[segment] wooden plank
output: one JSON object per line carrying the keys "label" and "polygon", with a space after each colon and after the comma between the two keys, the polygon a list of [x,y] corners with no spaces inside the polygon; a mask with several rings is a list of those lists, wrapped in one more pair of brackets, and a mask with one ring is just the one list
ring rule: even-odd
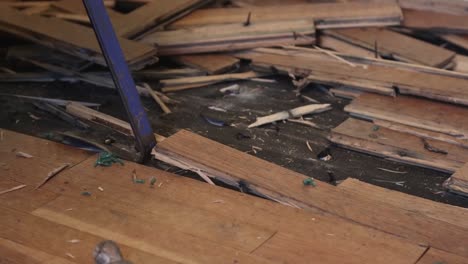
{"label": "wooden plank", "polygon": [[246,26],[240,23],[236,24],[218,25],[211,25],[186,29],[182,29],[167,31],[159,31],[144,37],[141,41],[148,44],[157,45],[159,54],[164,55],[173,55],[214,52],[228,51],[260,47],[266,47],[278,45],[283,45],[312,44],[315,40],[315,28],[311,20],[291,20],[289,21],[277,21],[259,22]]}
{"label": "wooden plank", "polygon": [[375,57],[375,52],[369,50],[343,41],[328,35],[323,34],[319,36],[318,43],[319,47],[330,49],[341,53],[364,57]]}
{"label": "wooden plank", "polygon": [[[5,6],[0,9],[0,30],[10,33],[47,47],[50,47],[59,51],[105,66],[106,63],[99,45],[92,29],[84,26],[54,18],[49,18],[38,16],[28,16]],[[132,68],[136,69],[141,68],[148,64],[154,63],[158,59],[153,56],[156,54],[156,48],[129,40],[119,38],[119,42],[121,46],[127,62]],[[68,34],[68,32],[74,32],[74,34]]]}
{"label": "wooden plank", "polygon": [[[226,237],[220,236],[216,242],[205,239],[181,232],[160,224],[155,217],[151,217],[143,211],[138,212],[143,217],[135,217],[124,210],[114,202],[112,206],[101,201],[101,205],[65,197],[57,199],[43,207],[34,211],[33,215],[39,216],[53,222],[74,228],[86,232],[96,234],[114,241],[120,244],[139,249],[150,254],[155,254],[160,257],[181,263],[220,263],[224,262],[259,263],[269,263],[259,258],[246,254],[245,248],[230,248]],[[253,237],[250,241],[257,242],[257,247],[270,237],[263,237],[261,232],[257,232],[259,239]],[[234,232],[235,228],[242,234],[242,229],[232,225],[231,230],[226,226],[225,233]],[[192,228],[198,227],[195,222],[192,222]],[[73,210],[66,211],[67,208],[73,208]],[[217,250],[209,251],[210,247]],[[249,242],[245,241],[247,246]]]}
{"label": "wooden plank", "polygon": [[[468,248],[459,246],[464,244],[468,230],[444,223],[436,219],[428,218],[417,213],[405,211],[387,204],[345,191],[324,183],[316,182],[317,187],[304,186],[302,181],[308,177],[262,160],[186,131],[181,131],[157,145],[155,157],[167,162],[175,161],[183,168],[200,171],[209,176],[230,184],[236,186],[240,180],[249,187],[251,191],[278,201],[282,203],[300,207],[313,212],[324,212],[347,219],[360,224],[402,237],[416,243],[423,243],[465,256],[468,255]],[[426,232],[430,229],[434,232]]]}
{"label": "wooden plank", "polygon": [[329,138],[332,142],[344,147],[403,162],[446,172],[453,172],[462,167],[464,163],[468,162],[468,149],[455,145],[429,139],[422,139],[416,136],[395,131],[390,130],[382,127],[376,127],[373,123],[350,118],[339,126],[333,129]]}
{"label": "wooden plank", "polygon": [[[169,224],[175,226],[166,230],[174,229],[207,238],[212,236],[213,229],[219,229],[215,234],[220,232],[225,234],[218,236],[218,241],[228,239],[238,240],[242,238],[247,223],[252,225],[277,231],[273,237],[253,252],[254,254],[275,262],[279,261],[297,263],[310,258],[320,259],[322,263],[344,263],[387,263],[390,259],[396,263],[408,263],[423,252],[424,248],[409,244],[394,236],[348,222],[342,219],[321,213],[311,214],[297,209],[286,207],[240,193],[209,185],[136,164],[127,162],[124,167],[117,166],[102,168],[93,168],[94,158],[64,173],[61,177],[67,179],[67,184],[57,180],[48,186],[77,200],[81,200],[78,191],[84,185],[89,190],[97,190],[98,186],[104,188],[103,192],[93,191],[93,204],[104,205],[117,202],[125,204],[127,215],[130,211],[139,212],[137,218],[151,219],[155,217],[154,223],[164,226]],[[155,176],[158,182],[154,189],[141,185],[128,183],[128,176],[135,169],[140,178]],[[198,230],[193,230],[192,223],[196,223]],[[232,241],[218,244],[231,244],[236,242]],[[219,219],[220,224],[215,224],[214,219]],[[299,249],[303,254],[295,254]],[[231,229],[240,230],[231,233]],[[366,247],[361,246],[364,240]],[[338,253],[336,247],[341,248]]]}
{"label": "wooden plank", "polygon": [[278,6],[235,8],[215,8],[198,10],[170,25],[170,29],[219,24],[240,23],[245,22],[249,13],[251,13],[251,19],[254,23],[270,21],[291,20],[303,19],[314,20],[317,29],[346,27],[359,26],[373,26],[398,25],[402,19],[402,14],[399,6],[395,3],[317,3],[313,4],[285,5]]}
{"label": "wooden plank", "polygon": [[0,238],[0,263],[17,264],[22,264],[26,263],[33,264],[45,263],[56,264],[71,264],[75,262],[65,259],[67,256],[60,257],[54,256],[33,248],[21,245],[21,244],[6,239]]}
{"label": "wooden plank", "polygon": [[160,83],[163,87],[161,92],[173,92],[206,85],[225,81],[246,80],[262,76],[264,74],[254,72],[252,71],[248,71],[250,72],[238,73],[225,74],[217,75],[205,76],[189,77],[173,79],[164,80],[160,80]]}
{"label": "wooden plank", "polygon": [[209,74],[218,74],[222,73],[238,68],[240,63],[239,59],[229,55],[225,54],[205,54],[201,55],[188,55],[178,56],[173,59],[177,62],[183,65],[198,69],[205,72]]}
{"label": "wooden plank", "polygon": [[[372,118],[372,122],[376,125],[380,127],[384,127],[388,129],[417,136],[421,138],[431,139],[444,142],[461,146],[468,149],[468,145],[466,139],[453,136],[444,133],[436,132],[426,129],[416,127],[395,122],[383,120]],[[363,116],[356,114],[351,114],[359,118],[368,118],[367,116]]]}
{"label": "wooden plank", "polygon": [[61,144],[50,144],[50,141],[31,136],[20,134],[0,128],[1,139],[0,142],[0,153],[10,153],[9,158],[5,158],[1,161],[14,160],[23,162],[17,166],[10,167],[6,172],[12,171],[15,169],[24,169],[25,165],[31,160],[28,159],[21,159],[17,158],[15,153],[19,151],[27,153],[39,160],[56,167],[65,163],[69,163],[75,165],[87,159],[91,154],[85,151]]}
{"label": "wooden plank", "polygon": [[[0,237],[44,253],[62,258],[68,259],[74,263],[89,263],[93,258],[92,253],[95,246],[106,238],[94,235],[61,225],[30,214],[24,213],[1,206],[2,213],[0,216],[0,222],[3,228],[0,231]],[[160,257],[154,254],[144,252],[139,249],[131,248],[124,245],[119,245],[125,257],[135,263],[155,263],[172,264],[177,263]],[[70,243],[71,240],[79,240],[79,243]]]}
{"label": "wooden plank", "polygon": [[448,179],[444,182],[444,187],[445,187],[450,191],[466,196],[468,196],[468,165],[466,164],[459,169]]}
{"label": "wooden plank", "polygon": [[334,85],[344,85],[359,89],[383,94],[391,92],[395,86],[401,93],[415,95],[438,100],[468,105],[468,93],[465,88],[468,75],[460,73],[418,65],[392,61],[359,57],[335,53],[331,55],[322,51],[304,48],[270,49],[263,48],[237,54],[238,57],[252,60],[252,64],[258,69],[263,69],[269,72],[277,70],[282,74],[293,73],[306,77],[311,81],[316,81]]}
{"label": "wooden plank", "polygon": [[346,106],[344,110],[352,114],[363,116],[373,119],[378,119],[392,122],[446,134],[452,136],[453,140],[468,145],[468,122],[464,122],[464,118],[468,113],[468,109],[464,107],[414,97],[402,96],[391,98],[374,94],[366,93],[356,99],[350,104]]}
{"label": "wooden plank", "polygon": [[156,1],[148,3],[140,7],[121,18],[112,21],[118,35],[125,37],[134,37],[153,27],[163,25],[170,22],[176,17],[190,13],[193,10],[210,2],[210,0],[166,0],[162,1]]}
{"label": "wooden plank", "polygon": [[380,201],[405,210],[420,213],[423,215],[454,225],[464,228],[468,228],[468,222],[461,220],[468,218],[468,209],[436,202],[415,196],[410,195],[400,192],[391,190],[363,182],[352,178],[348,178],[337,186],[341,189],[344,189],[348,191],[363,195],[365,195],[375,201]]}
{"label": "wooden plank", "polygon": [[424,255],[416,264],[438,264],[438,263],[442,264],[446,263],[447,264],[463,264],[468,263],[468,258],[463,257],[440,250],[434,249],[435,248],[430,248]]}
{"label": "wooden plank", "polygon": [[[36,209],[58,197],[56,193],[51,192],[39,189],[40,190],[35,190],[35,185],[28,185],[21,189],[15,191],[0,195],[0,205],[16,210],[27,212],[31,212]],[[14,178],[4,176],[0,181],[0,191],[16,186],[22,183],[20,179],[23,178],[21,175],[13,175],[16,177]],[[40,176],[46,177],[46,174]],[[3,156],[3,152],[0,156]],[[33,164],[28,166],[34,166]]]}
{"label": "wooden plank", "polygon": [[403,12],[404,17],[403,26],[411,28],[429,30],[439,31],[443,33],[451,32],[464,33],[468,33],[468,20],[466,19],[466,15],[457,15],[442,13],[431,11],[414,10],[408,9],[404,9]]}
{"label": "wooden plank", "polygon": [[328,30],[324,33],[338,39],[364,48],[369,50],[374,51],[377,44],[377,49],[379,54],[384,57],[390,57],[401,61],[441,68],[451,62],[455,55],[455,53],[446,49],[425,42],[385,28],[358,28],[354,29],[346,29]]}
{"label": "wooden plank", "polygon": [[133,136],[133,131],[130,124],[127,122],[111,116],[97,111],[78,103],[70,103],[66,105],[66,111],[70,114],[85,120],[91,121],[108,127],[116,131],[128,136]]}

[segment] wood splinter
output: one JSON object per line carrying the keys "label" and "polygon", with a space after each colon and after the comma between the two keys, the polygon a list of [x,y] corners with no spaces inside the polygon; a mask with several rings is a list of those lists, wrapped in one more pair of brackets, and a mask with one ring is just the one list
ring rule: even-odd
{"label": "wood splinter", "polygon": [[11,192],[21,189],[27,186],[28,185],[21,184],[23,185],[19,185],[6,190],[0,191],[0,195],[1,195]]}
{"label": "wood splinter", "polygon": [[170,109],[168,107],[155,91],[153,91],[151,87],[146,83],[141,84],[148,90],[148,92],[160,107],[166,115],[167,114],[172,113]]}
{"label": "wood splinter", "polygon": [[35,189],[36,190],[42,186],[52,178],[70,166],[72,164],[67,163],[55,169],[48,173],[47,177],[40,183],[39,183]]}
{"label": "wood splinter", "polygon": [[331,108],[330,104],[312,104],[280,112],[270,115],[262,117],[257,118],[256,122],[249,125],[248,128],[258,127],[259,126],[270,123],[283,120],[295,118],[308,114],[319,113],[330,110]]}

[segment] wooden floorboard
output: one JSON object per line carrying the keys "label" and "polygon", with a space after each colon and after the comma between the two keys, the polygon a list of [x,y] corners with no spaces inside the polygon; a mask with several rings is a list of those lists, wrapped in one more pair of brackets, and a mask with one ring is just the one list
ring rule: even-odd
{"label": "wooden floorboard", "polygon": [[[3,6],[0,10],[0,29],[17,36],[48,47],[52,47],[57,50],[105,66],[106,64],[105,60],[97,40],[95,34],[91,28],[81,25],[55,18],[50,18],[33,15],[28,16],[10,8]],[[126,60],[131,68],[138,69],[150,63],[157,61],[154,57],[156,53],[156,48],[130,40],[119,38],[119,42]],[[74,32],[74,34],[69,34],[69,32]]]}
{"label": "wooden floorboard", "polygon": [[[438,220],[422,216],[417,213],[405,211],[393,206],[342,190],[337,189],[333,186],[318,182],[315,188],[302,185],[302,181],[307,177],[262,160],[186,131],[181,131],[159,144],[157,148],[156,158],[160,157],[167,162],[174,160],[178,161],[180,165],[189,164],[188,168],[192,167],[225,182],[235,183],[240,180],[247,182],[250,187],[260,193],[287,204],[292,204],[314,212],[322,211],[337,216],[392,234],[405,238],[415,243],[423,243],[464,256],[468,255],[468,248],[461,245],[468,234],[468,230],[454,225],[448,225]],[[433,230],[427,233],[426,230]]]}
{"label": "wooden floorboard", "polygon": [[362,90],[383,94],[387,94],[397,88],[401,94],[409,94],[452,103],[468,105],[468,94],[465,88],[468,75],[455,72],[417,65],[385,60],[357,57],[336,53],[337,58],[318,50],[303,48],[292,47],[283,49],[268,49],[262,48],[237,54],[238,57],[251,60],[253,66],[260,70],[285,74],[291,73],[296,75],[305,77],[312,82],[316,82],[335,85],[343,85]]}
{"label": "wooden floorboard", "polygon": [[357,28],[353,29],[341,29],[326,31],[326,34],[334,37],[340,40],[374,51],[376,47],[379,54],[385,57],[391,57],[397,60],[435,67],[442,67],[448,64],[454,58],[455,53],[448,50],[397,32],[383,28]]}
{"label": "wooden floorboard", "polygon": [[396,160],[410,164],[434,169],[446,172],[451,173],[462,167],[468,160],[468,149],[452,144],[430,139],[423,139],[417,136],[400,132],[377,126],[373,123],[350,118],[337,127],[333,129],[329,137],[332,142],[341,146],[390,159]]}
{"label": "wooden floorboard", "polygon": [[456,144],[468,146],[468,122],[466,122],[464,117],[468,116],[468,110],[466,107],[449,104],[408,96],[399,96],[394,98],[367,93],[360,96],[350,104],[346,106],[344,110],[352,114],[367,118],[371,120],[383,120],[416,128],[441,133],[447,136],[445,140],[450,140]]}
{"label": "wooden floorboard", "polygon": [[[11,244],[20,244],[36,255],[32,258],[39,261],[42,256],[57,258],[60,264],[63,259],[76,263],[90,263],[93,247],[102,239],[113,239],[120,245],[124,255],[135,263],[309,263],[309,259],[316,259],[323,263],[337,264],[342,263],[414,263],[422,255],[426,248],[398,237],[339,218],[320,211],[311,213],[182,177],[130,162],[110,167],[94,167],[95,157],[89,157],[80,162],[47,182],[40,190],[59,195],[32,211],[17,209],[7,202],[0,200],[0,208],[3,212],[0,216],[0,238]],[[44,176],[29,170],[16,170],[16,174],[7,177],[17,177],[18,181],[36,182]],[[16,160],[15,167],[38,162],[46,166],[46,159],[28,159],[15,157],[4,160],[9,167]],[[3,130],[9,134],[4,140],[10,146],[16,146],[29,137]],[[21,195],[19,190],[16,198],[27,202],[34,198],[34,191],[29,195]],[[25,254],[18,255],[8,247],[8,255],[21,262]],[[138,184],[131,181],[134,169],[138,178],[146,180],[145,184]],[[65,148],[58,143],[48,142],[48,148],[58,144],[60,152]],[[154,176],[157,180],[152,189],[149,181]],[[71,151],[62,155],[69,158],[75,154]],[[81,195],[83,191],[90,192],[90,196]],[[69,240],[79,240],[79,243],[70,243]],[[43,140],[38,139],[39,145]]]}
{"label": "wooden floorboard", "polygon": [[170,25],[170,28],[183,28],[214,24],[222,24],[241,23],[245,22],[249,13],[251,13],[251,21],[259,22],[304,19],[315,20],[318,29],[331,28],[347,27],[359,25],[363,26],[394,25],[399,25],[402,18],[402,14],[398,5],[394,3],[316,3],[312,4],[305,4],[262,7],[230,8],[216,8],[200,9]]}
{"label": "wooden floorboard", "polygon": [[436,202],[415,196],[410,195],[400,192],[391,190],[374,185],[363,182],[356,179],[348,178],[337,186],[341,189],[345,189],[352,192],[366,196],[376,201],[380,201],[405,210],[420,213],[426,216],[468,229],[468,223],[459,219],[468,219],[468,209]]}

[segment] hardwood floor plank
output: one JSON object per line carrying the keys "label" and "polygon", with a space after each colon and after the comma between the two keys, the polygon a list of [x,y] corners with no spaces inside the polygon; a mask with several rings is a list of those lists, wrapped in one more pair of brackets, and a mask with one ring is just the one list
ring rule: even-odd
{"label": "hardwood floor plank", "polygon": [[378,53],[385,57],[391,57],[397,60],[413,63],[442,68],[451,62],[455,55],[455,53],[448,50],[391,30],[384,28],[354,28],[352,29],[339,29],[326,31],[326,34],[341,40],[372,51],[375,49],[375,45],[377,45]]}
{"label": "hardwood floor plank", "polygon": [[[156,158],[169,157],[196,170],[201,170],[205,174],[227,182],[235,183],[241,180],[247,183],[252,190],[285,203],[293,204],[313,212],[322,211],[350,220],[356,223],[402,237],[414,243],[424,243],[442,249],[462,255],[468,255],[468,247],[460,246],[468,234],[468,230],[456,226],[444,224],[440,221],[422,216],[416,213],[404,211],[398,208],[341,190],[327,184],[318,182],[316,188],[304,186],[302,181],[308,177],[264,161],[187,131],[182,131],[168,138],[157,146]],[[171,160],[162,158],[167,162]],[[426,230],[433,230],[427,233]]]}
{"label": "hardwood floor plank", "polygon": [[24,246],[19,243],[14,242],[6,239],[0,238],[0,263],[11,264],[37,264],[41,263],[48,264],[71,264],[76,262],[65,259],[66,256],[62,257],[58,257],[30,247]]}
{"label": "hardwood floor plank", "polygon": [[420,137],[391,130],[381,127],[376,128],[373,123],[350,118],[334,129],[329,138],[332,142],[341,146],[383,157],[415,165],[434,169],[446,172],[453,172],[462,167],[468,160],[468,149],[456,145],[429,139],[421,139]]}
{"label": "hardwood floor plank", "polygon": [[238,53],[237,57],[251,60],[256,70],[285,74],[289,72],[296,75],[306,77],[312,82],[347,85],[354,88],[383,94],[385,90],[391,91],[397,88],[401,94],[408,94],[458,104],[468,105],[468,93],[465,88],[468,75],[460,73],[418,65],[379,59],[374,59],[336,53],[333,56],[317,50],[308,48],[289,47],[281,49],[275,49],[261,48],[250,51]]}
{"label": "hardwood floor plank", "polygon": [[[98,205],[64,197],[60,197],[45,206],[34,211],[33,215],[39,216],[45,219],[86,232],[98,235],[112,240],[120,244],[139,249],[150,254],[156,254],[163,258],[182,263],[234,263],[238,262],[243,263],[268,263],[258,258],[254,257],[240,251],[228,247],[220,243],[215,243],[161,226],[151,218],[135,217],[120,209],[117,209],[115,205],[112,207],[108,207],[102,204]],[[73,210],[66,211],[67,208],[73,208]],[[196,222],[192,228],[197,228]],[[259,238],[259,242],[263,241]]]}
{"label": "hardwood floor plank", "polygon": [[[96,245],[107,238],[97,236],[58,224],[30,214],[24,213],[1,206],[2,213],[0,216],[0,222],[2,226],[0,230],[0,237],[22,245],[60,258],[64,258],[77,263],[92,263],[93,258],[92,253]],[[119,245],[123,253],[124,257],[135,263],[155,263],[174,264],[175,262],[144,252],[139,249],[130,248],[124,245]],[[69,240],[79,240],[79,243],[70,243]],[[71,254],[74,258],[69,257]]]}
{"label": "hardwood floor plank", "polygon": [[303,19],[314,19],[317,29],[357,26],[399,25],[402,18],[402,14],[398,5],[394,3],[315,3],[311,4],[286,5],[263,7],[229,8],[218,8],[200,9],[170,25],[170,29],[179,28],[185,28],[197,26],[220,24],[240,23],[245,22],[250,11],[251,15],[251,20],[257,22]]}
{"label": "hardwood floor plank", "polygon": [[[17,36],[48,47],[52,47],[57,50],[105,66],[106,64],[104,57],[95,36],[94,32],[91,28],[59,19],[53,18],[49,18],[33,15],[26,15],[5,6],[0,9],[0,29]],[[119,38],[119,42],[127,62],[129,66],[135,69],[139,69],[146,65],[158,61],[155,58],[156,48],[149,46],[130,40]],[[67,34],[70,32],[74,32],[74,34]]]}
{"label": "hardwood floor plank", "polygon": [[376,201],[380,201],[405,210],[420,213],[426,216],[446,222],[463,228],[468,229],[468,223],[462,220],[468,218],[468,209],[436,202],[415,196],[410,195],[400,192],[391,190],[374,185],[363,182],[356,179],[349,178],[338,185],[338,189],[344,189],[359,194],[364,195]]}
{"label": "hardwood floor plank", "polygon": [[371,120],[375,119],[388,121],[426,130],[442,133],[452,138],[452,141],[458,142],[461,145],[468,145],[468,123],[464,117],[468,115],[468,110],[466,107],[449,104],[408,96],[399,96],[394,98],[367,93],[365,93],[344,108],[344,110],[352,114],[368,118]]}

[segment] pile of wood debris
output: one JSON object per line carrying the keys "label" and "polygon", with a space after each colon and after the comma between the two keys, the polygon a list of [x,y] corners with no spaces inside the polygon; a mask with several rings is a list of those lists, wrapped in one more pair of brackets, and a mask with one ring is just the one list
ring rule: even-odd
{"label": "pile of wood debris", "polygon": [[[158,80],[158,87],[137,86],[140,95],[154,98],[166,114],[172,112],[166,104],[171,102],[166,93],[206,86],[225,81],[253,79],[272,74],[291,76],[299,91],[311,83],[319,83],[327,86],[334,95],[354,99],[345,110],[353,116],[331,131],[329,138],[332,142],[351,149],[454,174],[446,183],[447,189],[468,196],[468,148],[468,107],[468,13],[468,2],[461,0],[364,0],[322,1],[235,0],[227,1],[189,0],[153,1],[145,0],[123,0],[119,1],[105,1],[111,19],[127,61],[136,80]],[[39,72],[23,72],[5,64],[0,75],[0,82],[19,82],[82,81],[106,88],[115,88],[110,75],[102,68],[94,65],[105,66],[105,61],[82,3],[76,0],[42,1],[9,1],[1,2],[0,15],[0,32],[26,40],[28,44],[8,46],[7,61],[22,61],[43,69]],[[55,101],[46,107],[51,111],[62,111],[61,117],[70,121],[69,115],[89,120],[100,113],[78,102]],[[117,119],[106,122],[131,136],[132,132],[128,124]],[[161,57],[181,66],[177,68],[153,68]],[[240,61],[248,61],[249,69],[241,72]],[[290,110],[278,118],[285,119],[290,117]],[[323,105],[321,111],[329,106]]]}

